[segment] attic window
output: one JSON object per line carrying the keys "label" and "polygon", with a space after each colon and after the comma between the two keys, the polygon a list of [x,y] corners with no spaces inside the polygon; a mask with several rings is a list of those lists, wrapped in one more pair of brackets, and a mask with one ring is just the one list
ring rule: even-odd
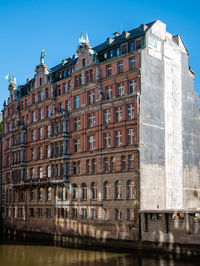
{"label": "attic window", "polygon": [[120,49],[119,46],[116,50],[116,53],[118,57],[120,54]]}
{"label": "attic window", "polygon": [[107,59],[107,53],[104,53],[104,59]]}
{"label": "attic window", "polygon": [[134,51],[134,42],[131,42],[130,45],[130,52]]}
{"label": "attic window", "polygon": [[82,67],[85,67],[86,63],[86,59],[84,57],[82,60]]}
{"label": "attic window", "polygon": [[43,79],[41,77],[39,81],[40,83],[40,87],[42,85],[43,81]]}
{"label": "attic window", "polygon": [[110,57],[111,59],[114,55],[113,50],[110,50]]}
{"label": "attic window", "polygon": [[127,52],[127,43],[126,43],[122,45],[121,48],[122,54],[128,53]]}

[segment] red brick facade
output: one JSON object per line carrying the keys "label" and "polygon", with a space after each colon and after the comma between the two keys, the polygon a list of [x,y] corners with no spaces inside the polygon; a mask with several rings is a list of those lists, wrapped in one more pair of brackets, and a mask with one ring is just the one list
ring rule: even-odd
{"label": "red brick facade", "polygon": [[[42,63],[36,67],[36,73],[34,79],[28,80],[26,85],[15,88],[14,84],[9,85],[10,97],[7,105],[3,111],[3,137],[2,186],[5,197],[3,220],[6,225],[21,230],[68,234],[69,233],[109,238],[132,239],[138,239],[139,180],[138,123],[138,99],[137,94],[140,90],[140,51],[131,48],[131,43],[135,43],[135,39],[125,40],[122,43],[127,45],[127,49],[124,54],[122,44],[112,48],[115,55],[105,60],[99,60],[97,55],[88,43],[79,46],[77,51],[78,55],[63,61],[60,65],[48,70],[46,65]],[[120,48],[120,54],[116,53],[118,48]],[[111,50],[106,52],[111,54]]]}

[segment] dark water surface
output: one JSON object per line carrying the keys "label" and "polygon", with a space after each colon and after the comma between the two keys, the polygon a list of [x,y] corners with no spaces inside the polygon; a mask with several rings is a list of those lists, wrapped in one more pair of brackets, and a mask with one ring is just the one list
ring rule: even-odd
{"label": "dark water surface", "polygon": [[14,245],[10,242],[5,242],[3,243],[0,239],[0,266],[72,266],[89,266],[93,265],[98,266],[154,266],[171,266],[176,265],[181,266],[190,265],[188,266],[200,265],[200,259],[193,260],[185,258],[179,258],[169,255],[165,256],[151,253],[143,255],[142,253],[133,252],[132,254],[118,253],[99,251],[92,251],[76,249],[65,248],[53,246],[47,246],[35,244],[33,245],[24,245],[23,243],[19,243]]}

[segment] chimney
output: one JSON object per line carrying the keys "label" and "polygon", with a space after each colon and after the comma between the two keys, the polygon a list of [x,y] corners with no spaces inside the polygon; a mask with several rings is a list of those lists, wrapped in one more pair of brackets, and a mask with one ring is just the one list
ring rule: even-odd
{"label": "chimney", "polygon": [[117,32],[116,32],[112,34],[116,37],[117,37],[121,34]]}
{"label": "chimney", "polygon": [[113,39],[108,37],[106,41],[107,46],[108,45],[113,44],[111,43],[115,40]]}

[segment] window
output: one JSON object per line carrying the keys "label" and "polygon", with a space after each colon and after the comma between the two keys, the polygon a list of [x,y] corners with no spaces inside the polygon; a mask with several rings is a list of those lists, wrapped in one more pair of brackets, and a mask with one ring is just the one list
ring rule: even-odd
{"label": "window", "polygon": [[43,92],[41,90],[39,93],[39,101],[42,101],[43,99]]}
{"label": "window", "polygon": [[110,50],[110,58],[113,58],[114,57],[114,53],[113,50]]}
{"label": "window", "polygon": [[118,74],[124,73],[123,72],[123,61],[119,61],[117,64],[117,70]]}
{"label": "window", "polygon": [[43,197],[43,188],[39,188],[38,191],[38,201],[42,201]]}
{"label": "window", "polygon": [[57,87],[57,95],[60,96],[61,94],[61,86],[59,84]]}
{"label": "window", "polygon": [[72,83],[70,79],[68,82],[68,90],[70,90],[72,86]]}
{"label": "window", "polygon": [[112,66],[111,65],[107,65],[106,68],[106,76],[107,78],[112,76]]}
{"label": "window", "polygon": [[118,85],[117,83],[117,96],[119,97],[124,95],[124,87],[123,83],[119,83]]}
{"label": "window", "polygon": [[103,134],[104,140],[104,148],[110,148],[111,144],[110,133],[105,133]]}
{"label": "window", "polygon": [[103,213],[104,221],[107,221],[108,219],[108,209],[103,209]]}
{"label": "window", "polygon": [[119,56],[120,54],[120,47],[117,47],[116,51],[116,55]]}
{"label": "window", "polygon": [[[46,174],[47,178],[51,177],[51,166],[47,166],[46,169]],[[49,146],[50,146],[50,145],[49,144]]]}
{"label": "window", "polygon": [[123,54],[127,53],[127,43],[123,44],[121,46],[122,55]]}
{"label": "window", "polygon": [[115,107],[115,121],[118,122],[122,121],[122,108],[121,107],[117,107],[116,109]]}
{"label": "window", "polygon": [[72,208],[72,214],[71,212],[72,218],[72,219],[76,219],[77,217],[77,209],[76,208]]}
{"label": "window", "polygon": [[59,103],[58,108],[58,112],[63,112],[63,103],[61,103],[63,102]]}
{"label": "window", "polygon": [[73,162],[72,165],[73,176],[74,174],[75,176],[77,171],[76,162]]}
{"label": "window", "polygon": [[132,145],[136,142],[134,141],[135,139],[135,130],[133,129],[128,129],[127,132],[127,143],[128,145]]}
{"label": "window", "polygon": [[91,198],[92,200],[96,200],[97,198],[97,186],[95,182],[92,182],[91,185]]}
{"label": "window", "polygon": [[86,71],[85,78],[86,85],[88,82],[89,84],[89,71]]}
{"label": "window", "polygon": [[110,160],[110,172],[116,171],[115,170],[115,157],[111,157]]}
{"label": "window", "polygon": [[35,136],[35,131],[34,129],[31,133],[31,140],[34,141],[35,141],[36,137]]}
{"label": "window", "polygon": [[87,187],[85,183],[81,184],[81,200],[87,200]]}
{"label": "window", "polygon": [[82,75],[80,73],[78,76],[79,84],[80,87],[82,84]]}
{"label": "window", "polygon": [[135,40],[135,44],[136,50],[143,48],[142,47],[142,38],[139,38]]}
{"label": "window", "polygon": [[110,110],[105,110],[104,113],[104,124],[109,124],[110,122]]}
{"label": "window", "polygon": [[58,200],[62,201],[63,199],[63,187],[59,186],[58,189]]}
{"label": "window", "polygon": [[38,218],[41,218],[42,216],[42,208],[38,208]]}
{"label": "window", "polygon": [[76,96],[74,98],[75,105],[74,103],[75,106],[75,110],[76,109],[80,107],[80,95]]}
{"label": "window", "polygon": [[49,124],[46,128],[46,134],[47,138],[49,138],[51,134],[51,126]]}
{"label": "window", "polygon": [[135,105],[131,104],[127,106],[127,119],[129,120],[134,119],[135,114],[134,111],[134,106]]}
{"label": "window", "polygon": [[93,70],[90,70],[90,82],[94,81],[93,80]]}
{"label": "window", "polygon": [[115,196],[114,194],[115,198],[116,199],[122,199],[122,186],[121,181],[116,181],[114,187]]}
{"label": "window", "polygon": [[31,160],[35,160],[35,151],[32,147],[31,152]]}
{"label": "window", "polygon": [[104,173],[108,172],[108,158],[105,157],[103,160],[103,169]]}
{"label": "window", "polygon": [[92,208],[91,211],[91,219],[97,219],[97,213],[96,209]]}
{"label": "window", "polygon": [[34,217],[34,209],[32,208],[30,208],[30,217]]}
{"label": "window", "polygon": [[35,122],[36,121],[35,112],[34,110],[32,113],[32,122]]}
{"label": "window", "polygon": [[40,87],[43,83],[43,79],[41,78],[40,77],[39,81]]}
{"label": "window", "polygon": [[128,170],[134,169],[134,164],[133,166],[134,160],[134,155],[128,155]]}
{"label": "window", "polygon": [[136,93],[136,80],[131,80],[130,82],[129,80],[128,87],[128,92],[129,94]]}
{"label": "window", "polygon": [[82,208],[81,211],[81,219],[86,219],[87,217],[87,209],[86,208]]}
{"label": "window", "polygon": [[74,119],[74,129],[75,131],[80,130],[81,126],[80,128],[80,117],[78,117]]}
{"label": "window", "polygon": [[115,220],[121,220],[122,218],[122,211],[121,210],[116,208],[115,211]]}
{"label": "window", "polygon": [[106,199],[110,199],[110,189],[111,189],[110,185],[106,180],[103,185],[103,197],[106,201]]}
{"label": "window", "polygon": [[88,92],[88,104],[93,104],[95,101],[95,93],[93,89],[92,91]]}
{"label": "window", "polygon": [[35,195],[34,189],[32,189],[30,193],[30,200],[33,201],[34,201]]}
{"label": "window", "polygon": [[38,133],[38,138],[40,141],[43,137],[43,128],[39,128]]}
{"label": "window", "polygon": [[135,57],[131,57],[130,59],[129,57],[129,71],[133,71],[135,68]]}
{"label": "window", "polygon": [[78,185],[74,184],[72,186],[72,200],[77,200],[77,186]]}
{"label": "window", "polygon": [[33,105],[36,101],[36,97],[34,93],[32,96],[32,103]]}
{"label": "window", "polygon": [[46,111],[46,116],[49,117],[51,116],[51,111],[50,106],[47,106]]}
{"label": "window", "polygon": [[91,151],[95,150],[95,136],[89,136],[88,139],[88,150]]}
{"label": "window", "polygon": [[51,187],[48,187],[46,191],[46,201],[51,201]]}
{"label": "window", "polygon": [[39,147],[38,152],[38,159],[42,159],[43,157],[43,152],[42,147]]}
{"label": "window", "polygon": [[51,209],[50,208],[46,208],[46,218],[52,217],[51,216]]}
{"label": "window", "polygon": [[38,176],[40,179],[43,178],[43,169],[44,168],[40,167],[38,169]]}
{"label": "window", "polygon": [[63,94],[66,94],[66,83],[63,83]]}
{"label": "window", "polygon": [[82,58],[82,67],[85,67],[86,65],[86,58]]}
{"label": "window", "polygon": [[126,184],[126,195],[127,199],[135,199],[135,182],[130,180],[128,180]]}
{"label": "window", "polygon": [[93,113],[94,114],[89,114],[88,117],[88,128],[94,127],[95,125],[95,114]]}
{"label": "window", "polygon": [[70,102],[71,101],[67,100],[65,102],[65,110],[68,111],[70,110]]}
{"label": "window", "polygon": [[134,51],[134,42],[131,42],[130,45],[130,52]]}
{"label": "window", "polygon": [[87,160],[86,161],[86,174],[88,174],[90,170],[89,168],[90,166],[89,162],[91,161]]}
{"label": "window", "polygon": [[78,172],[77,170],[79,176],[81,173],[81,162],[79,160],[77,163],[77,168]]}
{"label": "window", "polygon": [[94,159],[92,159],[91,169],[92,167],[91,171],[92,169],[92,173],[95,173],[96,165],[96,160]]}
{"label": "window", "polygon": [[115,146],[118,146],[116,147],[121,146],[122,146],[122,135],[121,131],[116,131],[115,134]]}
{"label": "window", "polygon": [[80,139],[75,139],[74,142],[74,151],[75,153],[80,152]]}
{"label": "window", "polygon": [[45,98],[48,99],[49,97],[49,89],[47,87],[45,90]]}
{"label": "window", "polygon": [[105,95],[107,100],[111,99],[112,97],[112,86],[107,87],[105,89],[106,95]]}
{"label": "window", "polygon": [[43,109],[41,109],[43,108],[39,109],[39,119],[42,120],[43,118]]}
{"label": "window", "polygon": [[125,156],[121,156],[121,171],[125,171],[126,169],[126,160]]}

